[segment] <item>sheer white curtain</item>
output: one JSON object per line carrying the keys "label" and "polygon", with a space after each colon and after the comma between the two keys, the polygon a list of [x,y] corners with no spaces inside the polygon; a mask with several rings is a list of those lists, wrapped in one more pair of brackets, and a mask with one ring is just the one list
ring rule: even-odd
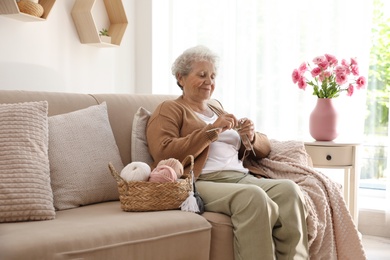
{"label": "sheer white curtain", "polygon": [[[330,53],[340,59],[344,58],[357,57],[361,74],[365,75],[368,69],[371,11],[370,1],[340,0],[325,1],[313,0],[175,0],[164,1],[154,0],[153,8],[153,93],[181,93],[170,73],[170,67],[175,58],[184,50],[198,44],[206,45],[220,56],[220,64],[218,73],[216,90],[213,97],[221,101],[226,109],[240,117],[248,117],[255,121],[258,130],[275,139],[298,139],[311,140],[308,130],[308,118],[317,98],[312,95],[312,89],[308,87],[306,91],[301,91],[291,81],[291,72],[304,61],[310,61],[316,56]],[[355,91],[354,97],[340,97],[335,100],[341,114],[341,136],[347,137],[356,136],[360,138],[363,133],[365,91]]]}

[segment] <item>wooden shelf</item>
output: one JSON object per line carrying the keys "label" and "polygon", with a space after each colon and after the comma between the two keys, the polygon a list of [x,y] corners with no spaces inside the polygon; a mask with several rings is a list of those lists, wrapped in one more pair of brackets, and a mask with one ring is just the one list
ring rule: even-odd
{"label": "wooden shelf", "polygon": [[76,0],[71,12],[73,20],[75,24],[81,43],[101,47],[112,47],[119,46],[124,34],[128,23],[124,8],[121,0],[103,0],[107,13],[110,23],[110,25],[108,29],[108,33],[111,37],[111,44],[107,43],[101,41],[98,30],[96,26],[94,18],[92,13],[92,9],[94,5],[96,0]]}
{"label": "wooden shelf", "polygon": [[16,2],[16,0],[0,0],[0,15],[4,15],[6,17],[12,18],[20,21],[29,22],[40,21],[44,21],[47,19],[50,12],[56,0],[40,0],[39,3],[43,7],[44,11],[42,17],[38,17],[24,13],[20,12],[19,8]]}

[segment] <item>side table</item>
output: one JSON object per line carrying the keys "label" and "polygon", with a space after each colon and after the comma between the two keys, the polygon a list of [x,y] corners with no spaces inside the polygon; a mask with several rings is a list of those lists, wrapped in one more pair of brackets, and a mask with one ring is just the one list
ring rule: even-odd
{"label": "side table", "polygon": [[344,169],[344,184],[343,182],[344,199],[356,226],[358,223],[357,195],[360,172],[358,165],[358,153],[359,143],[345,143],[321,141],[314,141],[312,142],[305,142],[305,147],[307,152],[311,157],[314,168]]}

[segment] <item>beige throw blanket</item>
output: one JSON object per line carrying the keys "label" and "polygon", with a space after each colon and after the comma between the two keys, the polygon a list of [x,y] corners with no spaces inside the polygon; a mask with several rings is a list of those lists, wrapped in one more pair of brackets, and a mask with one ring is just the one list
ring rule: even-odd
{"label": "beige throw blanket", "polygon": [[311,260],[322,259],[331,260],[335,259],[346,260],[350,259],[353,260],[366,259],[360,236],[344,201],[342,195],[341,186],[322,173],[310,167],[309,157],[302,142],[294,141],[281,141],[271,140],[271,152],[268,157],[257,161],[246,161],[245,166],[255,166],[263,171],[263,177],[278,179],[291,179],[300,186],[305,198],[308,211],[308,220],[307,218],[310,258]]}

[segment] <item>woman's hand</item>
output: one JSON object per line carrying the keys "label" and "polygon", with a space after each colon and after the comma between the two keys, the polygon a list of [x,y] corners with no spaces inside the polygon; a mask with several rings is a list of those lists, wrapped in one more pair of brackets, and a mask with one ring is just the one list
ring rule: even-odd
{"label": "woman's hand", "polygon": [[235,127],[235,128],[240,135],[241,136],[247,135],[251,143],[253,141],[255,133],[254,122],[247,118],[241,118],[243,119],[239,119],[238,122],[237,127]]}
{"label": "woman's hand", "polygon": [[234,115],[232,114],[223,114],[218,117],[218,119],[213,123],[213,127],[216,128],[220,128],[219,133],[223,132],[227,130],[235,128],[236,125],[237,127],[238,121]]}

